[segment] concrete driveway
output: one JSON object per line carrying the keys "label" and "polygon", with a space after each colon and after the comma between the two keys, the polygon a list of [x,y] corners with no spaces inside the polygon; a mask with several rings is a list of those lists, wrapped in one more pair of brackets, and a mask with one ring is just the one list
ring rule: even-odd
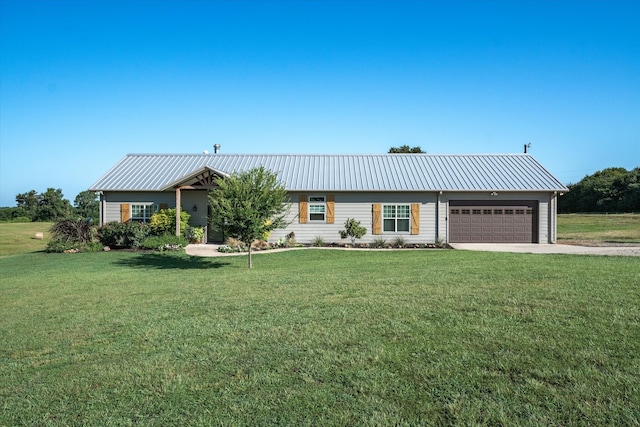
{"label": "concrete driveway", "polygon": [[474,243],[453,243],[449,245],[454,249],[463,250],[486,251],[513,252],[547,254],[572,254],[595,255],[626,256],[640,256],[640,246],[581,246],[561,244],[496,244]]}

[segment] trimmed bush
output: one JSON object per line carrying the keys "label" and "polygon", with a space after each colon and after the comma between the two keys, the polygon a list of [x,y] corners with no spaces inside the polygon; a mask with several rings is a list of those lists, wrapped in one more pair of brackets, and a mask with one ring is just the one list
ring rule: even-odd
{"label": "trimmed bush", "polygon": [[173,235],[167,234],[157,236],[150,236],[146,238],[142,241],[140,246],[142,249],[163,251],[168,250],[179,250],[183,248],[188,244],[188,240],[180,235],[180,237]]}
{"label": "trimmed bush", "polygon": [[142,223],[130,221],[126,223],[112,222],[105,225],[98,230],[98,237],[102,245],[111,247],[122,248],[135,248],[139,247],[144,239],[150,235],[150,228]]}

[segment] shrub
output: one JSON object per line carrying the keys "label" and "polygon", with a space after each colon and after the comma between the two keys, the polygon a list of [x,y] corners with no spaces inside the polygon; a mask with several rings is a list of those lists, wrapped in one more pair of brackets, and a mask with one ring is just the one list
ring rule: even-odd
{"label": "shrub", "polygon": [[372,244],[371,242],[371,247],[376,248],[385,248],[388,246],[387,243],[386,239],[382,237],[376,237],[378,238],[374,238]]}
{"label": "shrub", "polygon": [[245,243],[240,240],[235,238],[230,237],[226,239],[226,245],[230,247],[233,251],[238,252],[245,251],[246,247]]}
{"label": "shrub", "polygon": [[324,239],[320,236],[316,236],[312,242],[312,245],[316,247],[323,247],[326,245]]}
{"label": "shrub", "polygon": [[78,249],[78,244],[68,240],[62,239],[52,239],[47,242],[47,244],[45,248],[46,252],[53,253],[62,253],[68,250]]}
{"label": "shrub", "polygon": [[200,243],[204,237],[204,228],[202,227],[194,227],[188,226],[185,231],[184,235],[187,240],[192,243]]}
{"label": "shrub", "polygon": [[62,219],[57,221],[51,226],[50,230],[52,237],[52,239],[69,241],[73,243],[84,244],[92,241],[95,235],[95,229],[91,222],[86,220],[80,219],[76,220],[70,219]]}
{"label": "shrub", "polygon": [[358,221],[353,218],[350,218],[345,221],[344,227],[345,225],[345,230],[340,231],[340,236],[343,240],[348,237],[351,239],[351,243],[355,245],[355,240],[363,237],[366,233],[366,228],[360,225],[360,221]]}
{"label": "shrub", "polygon": [[[175,233],[176,223],[176,209],[173,208],[169,209],[163,209],[153,214],[150,219],[149,225],[153,234],[159,235]],[[181,235],[185,235],[186,230],[188,227],[188,223],[191,216],[185,209],[181,209],[180,214],[180,225]]]}
{"label": "shrub", "polygon": [[98,230],[98,237],[101,243],[106,246],[112,247],[131,248],[135,248],[139,247],[144,239],[149,236],[150,232],[149,227],[142,223],[130,221],[126,223],[112,222],[105,225]]}
{"label": "shrub", "polygon": [[144,249],[153,250],[163,251],[170,250],[179,250],[185,247],[188,243],[187,239],[181,236],[177,236],[169,234],[166,234],[158,236],[150,236],[145,238],[141,243],[140,247]]}
{"label": "shrub", "polygon": [[405,247],[407,243],[405,238],[401,236],[397,236],[393,241],[392,246],[398,248],[403,248]]}

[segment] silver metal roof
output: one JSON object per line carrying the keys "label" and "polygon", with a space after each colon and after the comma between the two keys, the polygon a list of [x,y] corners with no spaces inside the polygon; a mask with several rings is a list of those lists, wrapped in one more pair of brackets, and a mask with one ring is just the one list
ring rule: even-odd
{"label": "silver metal roof", "polygon": [[279,180],[290,191],[555,191],[567,191],[566,187],[560,182],[529,154],[479,155],[384,154],[374,155],[310,155],[226,154],[128,154],[90,187],[90,191],[164,191],[200,170],[207,168],[228,175],[261,166],[278,174]]}

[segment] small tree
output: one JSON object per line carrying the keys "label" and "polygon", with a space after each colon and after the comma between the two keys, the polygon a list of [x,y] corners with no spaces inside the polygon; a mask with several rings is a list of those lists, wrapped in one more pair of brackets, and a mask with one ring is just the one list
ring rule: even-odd
{"label": "small tree", "polygon": [[260,239],[269,232],[277,228],[284,228],[289,224],[284,220],[290,206],[286,189],[277,181],[277,175],[261,166],[242,173],[235,173],[226,178],[220,177],[216,180],[217,187],[210,193],[210,203],[212,212],[211,223],[216,227],[224,232],[225,236],[235,238],[245,243],[248,248],[248,267],[252,269],[252,255],[251,246],[254,241]]}
{"label": "small tree", "polygon": [[360,225],[361,223],[353,218],[350,218],[345,221],[345,229],[339,232],[342,239],[349,237],[353,245],[355,245],[355,240],[363,237],[366,233],[366,228]]}

